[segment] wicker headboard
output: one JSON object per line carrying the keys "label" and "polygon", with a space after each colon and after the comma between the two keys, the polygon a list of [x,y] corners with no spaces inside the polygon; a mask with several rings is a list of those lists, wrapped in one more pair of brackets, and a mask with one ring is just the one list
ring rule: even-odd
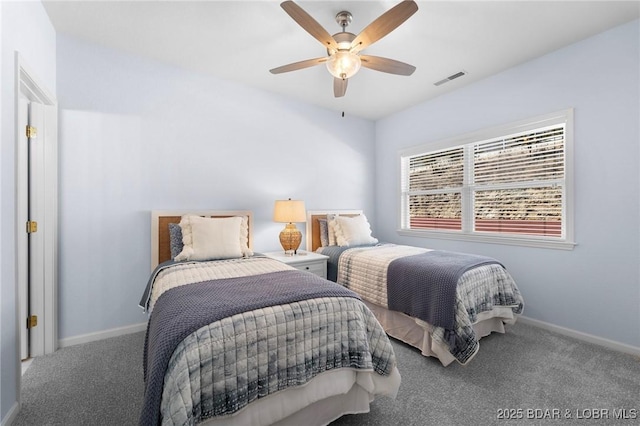
{"label": "wicker headboard", "polygon": [[325,218],[327,214],[335,214],[343,216],[356,216],[362,214],[363,210],[311,210],[307,212],[306,230],[307,242],[307,251],[313,252],[321,247],[320,230],[318,219]]}
{"label": "wicker headboard", "polygon": [[183,215],[195,215],[205,217],[211,217],[220,218],[238,216],[248,216],[249,244],[249,248],[252,249],[252,244],[253,216],[251,211],[215,211],[151,211],[151,262],[152,272],[158,264],[171,259],[170,245],[169,226],[170,223],[179,223]]}

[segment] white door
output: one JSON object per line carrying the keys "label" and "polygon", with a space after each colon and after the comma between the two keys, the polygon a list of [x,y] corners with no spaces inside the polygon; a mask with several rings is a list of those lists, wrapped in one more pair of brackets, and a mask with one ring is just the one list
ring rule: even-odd
{"label": "white door", "polygon": [[29,336],[30,356],[44,355],[44,324],[45,316],[44,308],[45,286],[44,265],[45,253],[44,248],[46,224],[44,220],[45,182],[44,177],[46,136],[45,131],[45,120],[44,105],[33,102],[29,104],[29,124],[36,134],[29,138],[28,151],[28,220],[31,225],[28,231],[28,281],[29,315],[38,319],[41,324],[37,324],[29,329]]}
{"label": "white door", "polygon": [[28,220],[28,147],[29,141],[26,133],[26,129],[29,123],[28,117],[29,113],[29,101],[25,98],[20,98],[18,113],[18,138],[16,170],[17,174],[17,198],[16,202],[17,228],[16,234],[17,244],[17,277],[19,297],[19,304],[20,352],[22,361],[29,358],[29,332],[27,326],[27,319],[29,315],[28,272],[29,265],[28,258],[28,235],[26,231],[26,224]]}
{"label": "white door", "polygon": [[[57,158],[57,104],[55,99],[38,81],[17,53],[16,60],[19,77],[16,94],[18,116],[16,134],[16,231],[17,293],[19,317],[18,323],[21,357],[23,359],[54,352],[57,348],[57,205]],[[37,315],[37,325],[27,330],[27,320]],[[36,132],[28,136],[27,127],[34,127]],[[29,226],[32,221],[38,225]]]}
{"label": "white door", "polygon": [[20,342],[21,360],[55,351],[55,334],[51,334],[51,328],[57,326],[51,308],[46,307],[56,303],[56,294],[50,288],[56,272],[54,255],[48,252],[56,249],[52,225],[47,210],[57,209],[55,201],[50,198],[56,195],[49,190],[45,178],[52,173],[47,173],[47,157],[51,157],[51,131],[57,131],[57,126],[52,124],[51,114],[56,114],[54,108],[20,98],[19,107],[19,119],[20,143],[17,154],[17,188],[17,242],[18,280],[20,307]]}

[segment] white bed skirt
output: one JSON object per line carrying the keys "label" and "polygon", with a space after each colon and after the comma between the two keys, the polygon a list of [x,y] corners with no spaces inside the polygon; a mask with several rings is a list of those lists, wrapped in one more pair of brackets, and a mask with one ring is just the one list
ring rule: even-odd
{"label": "white bed skirt", "polygon": [[369,412],[369,406],[376,396],[383,395],[395,398],[402,378],[395,366],[390,376],[381,376],[371,371],[360,371],[353,369],[342,368],[321,373],[305,385],[288,389],[255,401],[233,415],[220,418],[212,418],[205,421],[201,425],[229,426],[246,425],[258,426],[275,425],[281,426],[316,425],[320,426],[325,425],[346,414],[353,414]]}
{"label": "white bed skirt", "polygon": [[[367,306],[374,314],[388,335],[419,349],[424,356],[435,357],[445,366],[456,360],[446,346],[432,339],[431,335],[432,327],[429,323],[396,311],[392,311],[380,306],[364,301]],[[504,307],[496,307],[492,311],[484,312],[478,315],[478,320],[473,326],[475,332],[478,339],[494,332],[505,333],[504,324],[515,324],[517,317],[510,308]],[[472,357],[467,362],[471,361]]]}

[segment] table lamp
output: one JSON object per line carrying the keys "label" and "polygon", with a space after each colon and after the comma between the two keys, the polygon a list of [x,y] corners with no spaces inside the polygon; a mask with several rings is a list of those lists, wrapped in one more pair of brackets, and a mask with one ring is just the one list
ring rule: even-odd
{"label": "table lamp", "polygon": [[284,228],[279,235],[280,242],[284,250],[286,255],[296,255],[302,239],[302,235],[294,223],[301,223],[306,222],[306,213],[304,200],[293,200],[289,199],[287,200],[275,200],[273,219],[276,222],[288,224]]}

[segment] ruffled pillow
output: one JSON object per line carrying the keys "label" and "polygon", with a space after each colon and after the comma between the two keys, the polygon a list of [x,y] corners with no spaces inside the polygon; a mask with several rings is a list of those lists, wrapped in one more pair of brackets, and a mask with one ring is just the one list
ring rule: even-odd
{"label": "ruffled pillow", "polygon": [[328,244],[329,246],[333,246],[337,245],[335,228],[336,226],[336,222],[335,220],[338,215],[334,214],[327,214],[328,234],[327,236],[328,240]]}
{"label": "ruffled pillow", "polygon": [[244,257],[248,257],[253,256],[253,252],[249,248],[249,235],[248,216],[241,216],[242,219],[240,231],[240,241],[241,249],[243,253]]}
{"label": "ruffled pillow", "polygon": [[183,249],[181,253],[175,257],[175,261],[192,260],[207,260],[239,258],[244,256],[242,243],[243,235],[241,231],[243,221],[242,217],[216,218],[205,218],[197,216],[191,216],[187,215],[182,217],[180,224],[183,238]]}
{"label": "ruffled pillow", "polygon": [[354,217],[344,216],[336,216],[334,219],[334,227],[336,238],[337,246],[355,246],[362,245],[377,244],[378,240],[371,235],[372,233],[369,222],[364,214],[353,216]]}

